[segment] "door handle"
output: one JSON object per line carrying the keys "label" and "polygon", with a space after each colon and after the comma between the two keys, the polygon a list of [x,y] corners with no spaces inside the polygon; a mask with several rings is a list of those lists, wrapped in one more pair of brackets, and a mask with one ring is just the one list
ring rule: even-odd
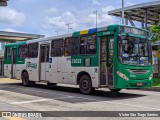
{"label": "door handle", "polygon": [[33,70],[28,70],[31,71]]}
{"label": "door handle", "polygon": [[45,71],[48,72],[50,71]]}
{"label": "door handle", "polygon": [[19,71],[18,69],[17,71]]}
{"label": "door handle", "polygon": [[56,71],[59,72],[61,71]]}

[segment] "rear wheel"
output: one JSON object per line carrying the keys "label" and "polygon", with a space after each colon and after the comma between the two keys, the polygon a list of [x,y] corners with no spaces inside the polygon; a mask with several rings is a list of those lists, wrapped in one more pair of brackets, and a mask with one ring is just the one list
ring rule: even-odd
{"label": "rear wheel", "polygon": [[47,83],[48,86],[56,86],[58,84],[56,83]]}
{"label": "rear wheel", "polygon": [[110,89],[111,92],[117,92],[121,91],[121,89]]}
{"label": "rear wheel", "polygon": [[91,94],[91,92],[92,92],[94,88],[92,88],[92,83],[90,77],[87,75],[83,75],[80,79],[79,85],[81,93],[86,94]]}
{"label": "rear wheel", "polygon": [[22,82],[23,86],[34,86],[35,84],[35,82],[33,81],[29,81],[29,76],[27,72],[24,72],[22,75]]}

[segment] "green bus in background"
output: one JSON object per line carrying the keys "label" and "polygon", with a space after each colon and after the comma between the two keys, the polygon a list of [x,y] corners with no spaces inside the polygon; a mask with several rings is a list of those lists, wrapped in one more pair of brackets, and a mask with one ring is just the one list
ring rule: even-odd
{"label": "green bus in background", "polygon": [[152,52],[150,40],[150,33],[146,30],[134,27],[118,25],[110,25],[106,27],[97,28],[75,32],[73,34],[69,34],[51,37],[36,39],[28,41],[21,42],[9,44],[5,46],[4,69],[4,75],[11,78],[21,79],[24,86],[28,86],[33,85],[37,82],[45,81],[49,85],[55,85],[59,83],[64,84],[79,85],[81,93],[85,94],[89,94],[96,88],[108,87],[112,92],[117,92],[123,89],[129,89],[146,88],[152,86],[153,71],[152,62]]}

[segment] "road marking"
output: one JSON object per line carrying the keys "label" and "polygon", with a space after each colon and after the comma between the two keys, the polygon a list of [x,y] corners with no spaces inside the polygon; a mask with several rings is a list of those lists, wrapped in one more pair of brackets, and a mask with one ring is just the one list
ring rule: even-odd
{"label": "road marking", "polygon": [[73,96],[69,96],[65,97],[61,97],[51,98],[54,99],[61,99],[72,98],[76,98]]}
{"label": "road marking", "polygon": [[[54,93],[50,93],[37,90],[25,89],[14,87],[9,86],[5,85],[4,86],[0,86],[0,87],[4,87],[18,89],[31,91],[38,92],[46,94],[50,94],[59,95],[66,97],[64,96],[68,97],[72,97],[82,99],[90,100],[95,101],[99,101],[96,99],[83,97],[79,97],[67,95]],[[143,106],[136,105],[123,103],[118,102],[106,101],[102,101],[104,102],[113,104],[122,105],[133,107],[143,108],[148,109],[156,110],[160,111],[160,108],[155,108],[151,107]]]}
{"label": "road marking", "polygon": [[[73,97],[71,98],[75,97],[74,98],[76,97],[77,98],[89,100],[93,100],[91,101],[96,100],[97,102],[97,99],[87,98],[82,97],[78,97],[74,96],[61,94],[55,93],[51,93],[42,91],[36,90],[27,89],[14,87],[5,85],[1,86],[0,87],[4,87],[18,89],[22,90],[33,91],[39,93],[49,94],[62,96],[67,97],[71,97],[69,98]],[[22,92],[21,94],[23,94]],[[57,98],[58,98],[58,97],[57,96]]]}
{"label": "road marking", "polygon": [[55,95],[66,96],[67,97],[71,95],[58,94],[56,93],[51,93],[37,90],[33,90],[29,89],[21,88],[14,87],[5,85],[1,86],[0,84],[0,88],[1,87],[13,88],[23,90],[32,91],[40,93],[49,94]]}
{"label": "road marking", "polygon": [[9,104],[15,104],[13,105],[17,104],[15,105],[20,104],[24,104],[36,102],[49,101],[54,99],[41,99],[37,100],[32,100],[19,102],[13,102]]}

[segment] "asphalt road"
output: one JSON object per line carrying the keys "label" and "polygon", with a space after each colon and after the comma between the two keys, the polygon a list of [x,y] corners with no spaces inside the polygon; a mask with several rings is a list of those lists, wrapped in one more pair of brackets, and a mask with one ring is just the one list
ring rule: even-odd
{"label": "asphalt road", "polygon": [[[50,87],[44,84],[38,84],[34,87],[26,87],[22,86],[20,81],[7,79],[5,78],[0,78],[0,111],[43,111],[45,114],[45,111],[160,111],[160,92],[147,91],[139,90],[123,90],[119,93],[113,93],[111,92],[106,88],[96,90],[92,95],[85,95],[81,94],[78,88],[73,86],[63,85],[52,86]],[[65,119],[75,120],[75,119],[75,117],[66,117],[62,116],[64,117],[58,117],[50,118],[52,117],[42,118],[45,119],[50,120],[55,119],[60,120],[58,119],[67,120]],[[76,119],[80,119],[79,120],[83,119],[87,120],[108,119],[104,117],[93,117],[91,118],[87,117],[83,118],[77,117]],[[113,119],[118,120],[124,119],[126,120],[131,119],[136,120],[134,119],[136,118],[121,117],[107,118],[109,119]],[[154,118],[148,118],[138,117],[137,119],[147,120],[151,119],[152,120]],[[41,118],[25,118],[24,119],[30,120],[39,119],[43,119]],[[160,118],[155,117],[154,120],[159,120]],[[11,119],[9,118],[1,118],[4,119]],[[50,114],[48,113],[46,112],[46,114]],[[20,119],[16,118],[16,120]]]}

